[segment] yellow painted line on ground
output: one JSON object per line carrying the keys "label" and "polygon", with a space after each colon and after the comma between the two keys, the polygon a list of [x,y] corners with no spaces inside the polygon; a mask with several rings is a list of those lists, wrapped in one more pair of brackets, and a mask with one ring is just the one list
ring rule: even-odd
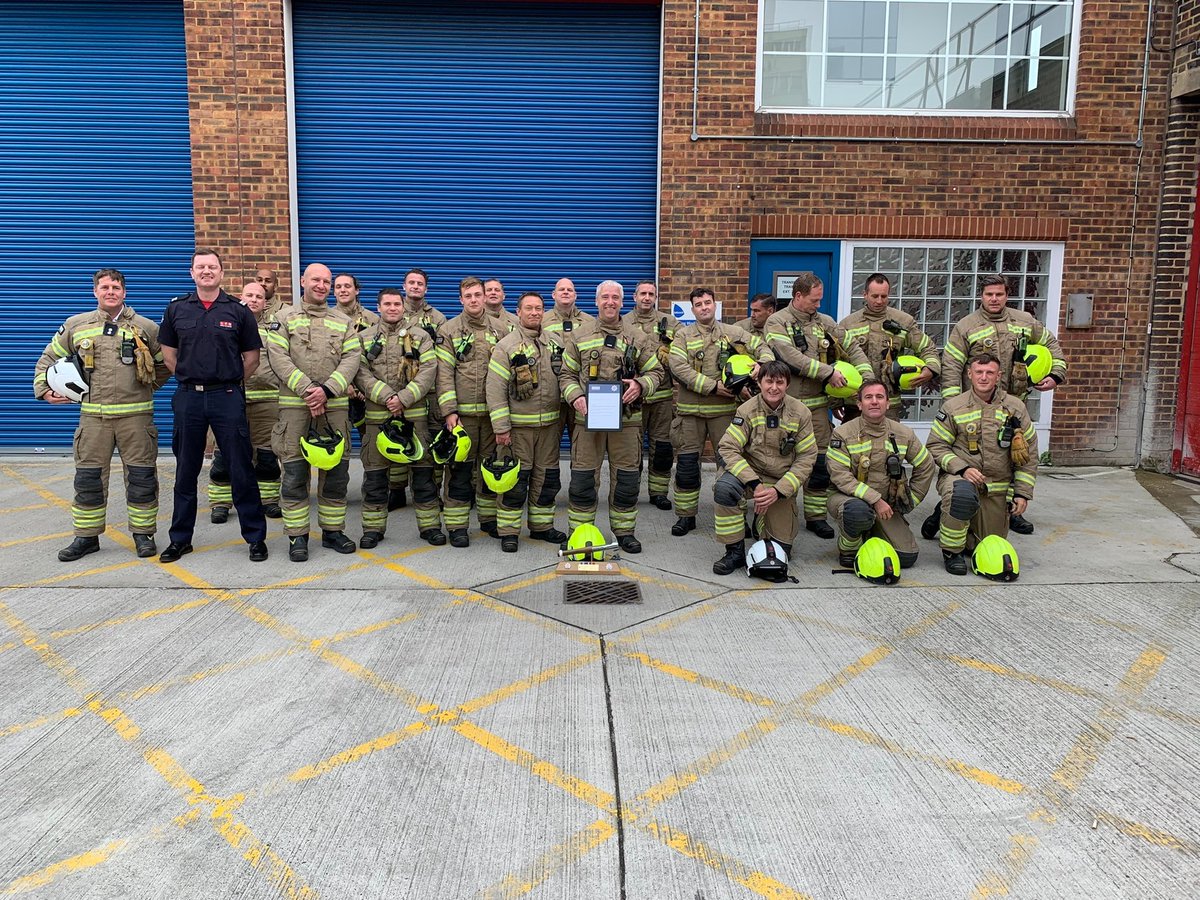
{"label": "yellow painted line on ground", "polygon": [[[70,508],[70,502],[43,487],[41,483],[35,482],[7,465],[0,465],[0,472],[24,485],[55,507],[66,509]],[[127,549],[134,550],[134,544],[131,537],[109,525],[105,531],[105,535]],[[43,483],[47,483],[53,479],[43,479]]]}
{"label": "yellow painted line on ground", "polygon": [[486,595],[471,590],[455,602],[459,604],[471,603],[561,636],[575,642],[594,647],[599,646],[599,638],[576,627],[567,625],[549,618],[531,613],[519,607],[504,603]]}
{"label": "yellow painted line on ground", "polygon": [[240,536],[216,544],[196,545],[194,548],[194,553],[199,554],[232,547],[240,547],[245,545],[244,541]]}
{"label": "yellow painted line on ground", "polygon": [[433,589],[445,590],[456,595],[466,593],[465,589],[454,588],[446,583],[396,562],[389,558],[380,556],[367,551],[360,550],[359,554],[375,564],[381,566],[404,576],[410,579]]}
{"label": "yellow painted line on ground", "polygon": [[717,588],[702,589],[695,586],[679,582],[669,581],[662,577],[645,574],[629,569],[623,569],[622,574],[633,580],[670,590],[674,590],[703,597],[719,592]]}
{"label": "yellow painted line on ground", "polygon": [[[1104,703],[1093,720],[1086,725],[1049,778],[1049,783],[1042,788],[1042,802],[1026,816],[1027,821],[1051,828],[1057,823],[1060,814],[1092,771],[1127,713],[1127,703],[1136,700],[1146,689],[1159,671],[1167,656],[1166,651],[1152,644],[1142,652],[1121,678],[1116,690],[1118,701]],[[971,893],[972,900],[980,900],[1009,894],[1014,883],[1020,878],[1038,841],[1037,835],[1026,832],[1019,832],[1010,836],[1011,849],[994,870],[987,871]]]}
{"label": "yellow painted line on ground", "polygon": [[693,683],[755,705],[766,707],[773,707],[778,705],[774,700],[729,683],[714,679],[691,670],[651,657],[647,654],[624,651],[622,656],[636,661],[647,667],[661,672],[677,679]]}
{"label": "yellow painted line on ground", "polygon": [[509,875],[493,885],[481,891],[477,896],[483,900],[514,900],[529,894],[554,875],[579,861],[589,853],[612,838],[617,832],[615,827],[609,820],[601,819],[589,824],[563,842],[554,846],[534,860],[530,866],[518,873]]}
{"label": "yellow painted line on ground", "polygon": [[752,869],[739,861],[721,853],[713,848],[681,831],[659,822],[654,821],[638,826],[640,830],[652,836],[671,849],[687,858],[697,861],[760,896],[777,900],[812,900],[812,896],[796,890],[757,870]]}
{"label": "yellow painted line on ground", "polygon": [[1055,678],[1045,677],[1015,669],[1004,665],[955,654],[951,654],[918,647],[914,652],[927,658],[994,675],[1035,685],[1078,696],[1094,699],[1109,699],[1101,692],[1080,686]]}
{"label": "yellow painted line on ground", "polygon": [[613,795],[581,779],[566,773],[553,763],[542,759],[469,721],[461,721],[452,726],[453,730],[484,749],[516,765],[549,784],[611,815],[616,815],[616,803]]}
{"label": "yellow painted line on ground", "polygon": [[[302,586],[340,575],[371,567],[374,563],[372,559],[364,559],[339,569],[333,569],[257,587],[241,589],[237,591],[238,596],[247,597],[270,591]],[[396,560],[431,551],[436,548],[428,546],[413,548],[398,553],[389,558]]]}
{"label": "yellow painted line on ground", "polygon": [[20,877],[9,883],[2,892],[6,895],[15,895],[47,886],[60,877],[89,869],[99,865],[124,848],[127,844],[126,840],[114,840],[102,847],[94,849],[55,863],[40,870]]}
{"label": "yellow painted line on ground", "polygon": [[0,645],[0,654],[16,648],[19,645],[15,642],[8,642]]}
{"label": "yellow painted line on ground", "polygon": [[74,636],[99,629],[119,626],[132,622],[146,620],[160,616],[204,607],[215,601],[210,597],[203,597],[173,605],[139,612],[128,615],[51,632],[50,636],[55,639]]}
{"label": "yellow painted line on ground", "polygon": [[267,652],[243,659],[220,664],[207,669],[174,678],[164,680],[147,685],[132,691],[119,692],[116,699],[138,701],[172,688],[194,684],[210,678],[238,671],[288,656],[300,651],[295,647],[288,647]]}
{"label": "yellow painted line on ground", "polygon": [[373,739],[343,750],[315,763],[303,766],[287,775],[286,779],[291,782],[301,782],[316,778],[347,764],[359,761],[376,752],[392,748],[407,739],[432,730],[436,725],[427,720],[421,720]]}
{"label": "yellow painted line on ground", "polygon": [[140,751],[142,757],[168,785],[175,789],[190,806],[203,805],[210,808],[210,819],[215,830],[234,848],[245,851],[241,854],[254,870],[263,872],[272,886],[288,897],[309,900],[317,896],[278,854],[253,834],[249,827],[235,819],[224,802],[208,794],[203,785],[193,777],[162,748],[147,745],[140,729],[122,709],[91,688],[75,666],[55,650],[29,626],[17,617],[7,605],[0,601],[0,617],[25,645],[36,654],[44,665],[64,681],[84,699],[83,706],[111,728],[120,738]]}
{"label": "yellow painted line on ground", "polygon": [[463,703],[456,707],[456,711],[465,715],[471,714],[524,692],[534,687],[548,682],[601,659],[602,655],[598,650],[576,656],[576,657],[504,686],[486,694]]}
{"label": "yellow painted line on ground", "polygon": [[1123,818],[1102,810],[1088,809],[1087,813],[1100,823],[1107,825],[1128,836],[1140,839],[1155,846],[1183,852],[1193,855],[1200,855],[1200,843],[1180,837],[1148,825]]}
{"label": "yellow painted line on ground", "polygon": [[127,561],[76,572],[68,572],[27,583],[10,585],[9,589],[24,589],[36,587],[49,586],[68,581],[117,571],[137,566],[150,561],[137,558]]}
{"label": "yellow painted line on ground", "polygon": [[78,707],[69,707],[54,713],[47,714],[31,721],[0,727],[0,739],[5,737],[35,728],[53,724],[79,715],[84,711]]}
{"label": "yellow painted line on ground", "polygon": [[62,539],[75,536],[73,531],[67,531],[50,534],[40,535],[13,540],[0,543],[0,549],[26,544],[52,540]]}
{"label": "yellow painted line on ground", "polygon": [[830,632],[882,644],[888,640],[885,636],[832,622],[821,618],[745,601],[739,601],[739,605],[747,609],[776,617],[785,621],[803,625],[811,625]]}
{"label": "yellow painted line on ground", "polygon": [[630,634],[622,636],[610,641],[610,645],[622,646],[638,642],[649,636],[668,632],[686,623],[708,615],[725,607],[728,601],[724,596],[719,596],[706,603],[699,604],[676,615],[672,615],[656,621]]}
{"label": "yellow painted line on ground", "polygon": [[33,511],[41,509],[53,508],[52,504],[44,502],[42,503],[25,505],[16,507],[0,508],[0,514],[19,513],[17,512]]}
{"label": "yellow painted line on ground", "polygon": [[413,612],[395,618],[363,626],[359,628],[336,633],[328,637],[313,639],[312,644],[313,648],[318,648],[326,645],[340,642],[382,631],[420,618],[421,613]]}
{"label": "yellow painted line on ground", "polygon": [[534,576],[490,590],[490,594],[501,595],[543,583],[558,577],[558,572],[554,569],[552,569]]}

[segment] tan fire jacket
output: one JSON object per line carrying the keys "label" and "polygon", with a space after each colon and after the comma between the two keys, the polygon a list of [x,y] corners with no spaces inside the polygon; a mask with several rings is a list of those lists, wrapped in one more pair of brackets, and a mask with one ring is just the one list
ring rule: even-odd
{"label": "tan fire jacket", "polygon": [[[660,364],[669,372],[669,353],[674,337],[681,325],[673,315],[657,310],[645,314],[636,308],[622,317],[622,321],[632,325],[642,331],[656,348]],[[673,389],[670,377],[665,377],[653,396],[645,398],[643,405],[647,405],[673,399]]]}
{"label": "tan fire jacket", "polygon": [[959,321],[952,329],[943,352],[941,379],[942,398],[953,397],[971,389],[965,378],[965,370],[970,357],[985,350],[1000,359],[1001,370],[999,384],[1022,401],[1031,389],[1024,362],[1014,358],[1022,337],[1029,343],[1044,344],[1050,351],[1052,359],[1051,377],[1060,384],[1066,380],[1067,362],[1055,335],[1031,315],[1021,310],[1007,307],[994,316],[981,308]]}
{"label": "tan fire jacket", "polygon": [[721,382],[724,363],[731,356],[737,354],[748,355],[760,363],[774,360],[774,354],[762,341],[737,326],[718,322],[705,327],[698,322],[681,328],[676,334],[669,356],[670,372],[680,385],[675,411],[682,416],[716,417],[733,413],[741,402],[738,398],[719,395],[716,389]]}
{"label": "tan fire jacket", "polygon": [[331,409],[346,409],[348,405],[346,393],[358,370],[362,344],[349,318],[340,312],[322,303],[317,305],[288,306],[276,313],[274,321],[267,326],[267,356],[273,375],[279,386],[279,402],[281,408],[305,407],[304,394],[314,385],[323,387],[328,394],[327,407]]}
{"label": "tan fire jacket", "polygon": [[[990,402],[982,400],[971,390],[945,401],[932,424],[927,448],[940,470],[950,474],[961,474],[966,468],[977,468],[987,479],[988,493],[1007,493],[1011,489],[1016,496],[1032,499],[1038,466],[1037,434],[1023,401],[997,387]],[[1015,466],[1011,458],[1011,450],[999,445],[1010,417],[1013,421],[1013,435],[1019,433],[1025,437],[1029,459],[1023,465]]]}
{"label": "tan fire jacket", "polygon": [[[564,351],[559,382],[564,402],[571,404],[579,397],[586,397],[588,384],[594,381],[618,381],[633,376],[641,386],[642,397],[651,396],[660,385],[665,373],[659,362],[656,349],[639,329],[620,321],[607,326],[598,319],[593,319],[576,332]],[[641,403],[624,406],[622,413],[622,426],[641,425]],[[632,364],[632,374],[624,374],[627,357]]]}
{"label": "tan fire jacket", "polygon": [[730,425],[719,442],[717,451],[730,473],[744,485],[753,487],[758,482],[770,483],[782,497],[796,496],[809,476],[817,458],[817,447],[810,413],[801,401],[785,395],[777,409],[771,409],[761,394],[743,403],[738,407]]}
{"label": "tan fire jacket", "polygon": [[768,344],[779,359],[790,366],[794,375],[789,387],[789,395],[801,399],[811,410],[828,406],[829,397],[824,392],[824,385],[833,373],[833,363],[842,360],[848,361],[866,377],[871,374],[871,367],[861,347],[847,343],[844,331],[832,318],[819,312],[809,315],[802,314],[789,304],[769,317],[765,327]]}
{"label": "tan fire jacket", "polygon": [[[494,432],[501,435],[516,427],[541,427],[558,423],[561,399],[559,380],[552,368],[553,344],[542,330],[535,332],[518,326],[517,330],[506,335],[492,351],[486,385],[486,401]],[[521,356],[525,358],[533,384],[522,389],[526,391],[532,390],[527,397],[519,399],[516,372]]]}
{"label": "tan fire jacket", "polygon": [[505,335],[500,321],[483,313],[475,320],[464,311],[441,327],[436,342],[437,366],[437,402],[440,416],[444,418],[452,414],[463,416],[483,416],[488,414],[485,392],[489,364],[494,348]]}
{"label": "tan fire jacket", "polygon": [[380,321],[364,330],[360,337],[362,342],[361,361],[354,383],[366,400],[366,422],[382,423],[392,416],[385,404],[391,396],[398,397],[406,419],[423,420],[428,416],[429,398],[435,385],[437,361],[433,342],[422,328],[407,328],[402,321],[391,325]]}
{"label": "tan fire jacket", "polygon": [[[872,505],[882,498],[904,513],[916,508],[927,494],[937,471],[933,458],[910,427],[889,419],[877,425],[859,417],[834,429],[826,455],[826,463],[833,491],[859,498]],[[893,454],[912,465],[911,478],[905,472],[894,484],[887,471],[887,458]]]}

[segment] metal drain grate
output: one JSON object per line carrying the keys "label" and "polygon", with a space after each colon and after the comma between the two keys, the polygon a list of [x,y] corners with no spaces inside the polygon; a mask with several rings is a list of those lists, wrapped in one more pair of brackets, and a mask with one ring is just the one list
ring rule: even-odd
{"label": "metal drain grate", "polygon": [[565,581],[563,599],[564,604],[602,604],[606,605],[643,603],[639,585],[633,581],[609,579],[595,579],[593,580]]}

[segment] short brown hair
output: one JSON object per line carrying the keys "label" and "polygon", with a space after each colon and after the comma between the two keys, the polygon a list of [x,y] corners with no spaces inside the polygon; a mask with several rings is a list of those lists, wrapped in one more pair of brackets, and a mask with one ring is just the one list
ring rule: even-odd
{"label": "short brown hair", "polygon": [[980,281],[980,293],[985,288],[991,286],[1000,286],[1004,288],[1006,295],[1011,293],[1007,279],[1000,275],[994,274],[995,275],[981,276]]}
{"label": "short brown hair", "polygon": [[543,307],[545,306],[545,301],[543,296],[539,293],[535,291],[524,291],[517,300],[517,309],[519,310],[523,302],[527,298],[532,297],[536,298]]}
{"label": "short brown hair", "polygon": [[891,397],[891,390],[886,382],[872,377],[864,380],[857,393],[857,397],[861,400],[862,396],[866,389],[873,387],[883,387],[886,396]]}
{"label": "short brown hair", "polygon": [[218,260],[219,265],[223,270],[223,262],[219,253],[215,249],[200,247],[196,247],[193,252],[191,258],[191,264],[194,266],[197,257],[210,255],[216,257]]}
{"label": "short brown hair", "polygon": [[814,289],[823,285],[822,280],[813,273],[809,272],[805,272],[796,277],[793,284],[793,298],[797,295],[806,296],[811,293]]}
{"label": "short brown hair", "polygon": [[111,278],[119,283],[124,288],[126,284],[125,277],[121,271],[115,268],[101,268],[94,273],[93,280],[94,287],[98,286],[100,280],[105,277]]}
{"label": "short brown hair", "polygon": [[984,351],[973,355],[968,361],[968,368],[974,365],[986,365],[994,363],[1002,369],[1003,368],[999,358],[991,352]]}
{"label": "short brown hair", "polygon": [[468,276],[460,281],[459,289],[460,297],[469,288],[477,286],[483,289],[484,285],[482,281],[478,277],[472,276]]}
{"label": "short brown hair", "polygon": [[764,378],[769,376],[785,378],[790,383],[792,376],[791,368],[781,360],[775,359],[761,364],[759,370],[758,377],[759,383]]}

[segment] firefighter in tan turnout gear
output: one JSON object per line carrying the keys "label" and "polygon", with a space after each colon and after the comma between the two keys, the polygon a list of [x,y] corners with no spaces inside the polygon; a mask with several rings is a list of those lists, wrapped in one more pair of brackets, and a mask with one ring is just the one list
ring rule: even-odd
{"label": "firefighter in tan turnout gear", "polygon": [[[635,534],[640,477],[641,400],[654,393],[665,376],[656,349],[641,331],[620,320],[624,288],[615,281],[603,281],[597,288],[598,318],[585,325],[565,347],[560,382],[564,401],[571,405],[577,415],[572,439],[571,479],[568,492],[570,529],[595,522],[597,505],[597,472],[607,453],[610,470],[609,523],[622,551],[633,554],[642,552]],[[611,382],[619,385],[622,406],[621,429],[616,432],[587,430],[587,388],[591,382]]]}
{"label": "firefighter in tan turnout gear", "polygon": [[504,307],[504,303],[506,295],[502,283],[496,278],[484,279],[485,309],[489,316],[500,321],[506,333],[510,333],[518,327],[518,317]]}
{"label": "firefighter in tan turnout gear", "polygon": [[[647,483],[650,502],[659,509],[670,510],[672,505],[667,495],[674,461],[674,450],[671,440],[671,426],[674,415],[673,390],[672,382],[668,374],[652,396],[644,398],[642,409],[642,440],[647,449],[649,457]],[[638,283],[634,292],[635,308],[623,316],[623,321],[641,330],[655,347],[661,364],[665,369],[668,365],[668,355],[675,335],[680,325],[673,315],[659,310],[657,287],[653,281],[645,280]]]}
{"label": "firefighter in tan turnout gear", "polygon": [[[436,379],[436,356],[433,342],[424,330],[404,326],[402,293],[396,288],[384,288],[378,295],[379,320],[360,334],[362,346],[360,366],[354,383],[366,400],[366,422],[360,456],[364,471],[362,497],[362,536],[358,545],[363,549],[372,549],[385,539],[388,516],[388,474],[391,462],[380,450],[377,443],[380,432],[389,419],[402,419],[410,424],[421,446],[427,448],[429,403]],[[416,518],[419,531],[440,530],[440,508],[430,462],[427,456],[411,468]]]}
{"label": "firefighter in tan turnout gear", "polygon": [[[775,358],[764,342],[737,326],[716,321],[717,302],[712,290],[696,287],[689,296],[697,322],[678,329],[669,354],[669,371],[680,386],[670,433],[677,458],[675,500],[677,519],[671,530],[672,536],[684,536],[695,529],[701,483],[700,457],[706,442],[717,448],[739,404],[750,397],[748,390],[730,390],[725,371],[731,356],[749,357],[759,364]],[[759,370],[756,364],[748,375],[752,380]],[[717,453],[718,474],[723,468],[723,461]]]}
{"label": "firefighter in tan turnout gear", "polygon": [[471,504],[475,504],[481,530],[492,536],[498,536],[496,520],[496,497],[483,481],[479,471],[479,463],[493,452],[495,442],[485,394],[488,371],[493,349],[506,333],[500,320],[486,314],[483,284],[478,278],[468,277],[461,282],[459,289],[463,312],[441,327],[437,341],[437,406],[447,429],[462,428],[472,443],[466,460],[450,462],[443,509],[451,546],[460,548],[469,546],[468,522]]}
{"label": "firefighter in tan turnout gear", "polygon": [[[912,567],[918,558],[918,547],[905,516],[920,504],[930,489],[936,470],[932,457],[909,427],[890,418],[889,389],[883,381],[867,380],[860,389],[857,397],[861,416],[834,429],[826,456],[831,485],[829,496],[829,512],[838,527],[839,565],[853,568],[856,553],[866,537],[883,537],[896,551],[902,568]],[[905,461],[911,466],[911,476],[904,470]]]}
{"label": "firefighter in tan turnout gear", "polygon": [[806,529],[825,539],[832,539],[835,533],[826,521],[828,476],[824,455],[831,435],[830,400],[824,389],[827,384],[837,387],[845,386],[846,378],[832,366],[840,360],[849,361],[864,377],[871,374],[871,367],[861,348],[846,343],[844,330],[831,318],[819,312],[824,284],[812,273],[803,273],[794,281],[792,302],[768,318],[766,329],[768,343],[778,358],[789,366],[794,376],[788,393],[803,402],[810,412],[819,455],[804,492],[804,508]]}
{"label": "firefighter in tan turnout gear", "polygon": [[737,322],[736,325],[749,333],[766,341],[765,327],[767,320],[777,311],[777,301],[771,294],[766,292],[757,294],[752,297],[748,306],[748,317]]}
{"label": "firefighter in tan turnout gear", "polygon": [[754,538],[777,541],[790,554],[797,527],[796,499],[818,456],[809,410],[803,403],[787,394],[792,377],[788,365],[774,359],[759,368],[760,394],[740,404],[716,450],[727,466],[714,485],[716,541],[725,546],[725,555],[713,565],[713,573],[726,576],[746,565],[745,544],[747,512],[752,516]]}
{"label": "firefighter in tan turnout gear", "polygon": [[[273,448],[282,465],[281,505],[284,525],[289,538],[289,558],[296,562],[307,561],[310,512],[310,467],[300,443],[313,430],[339,432],[347,448],[350,440],[347,392],[359,368],[361,344],[349,318],[326,303],[333,279],[330,270],[322,264],[310,264],[301,278],[302,304],[281,309],[267,328],[268,363],[279,386],[279,418],[273,433]],[[322,531],[322,546],[343,553],[354,553],[357,545],[344,534],[350,454],[344,452],[334,467],[320,470],[318,478],[318,521]]]}
{"label": "firefighter in tan turnout gear", "polygon": [[52,366],[73,355],[89,389],[82,397],[79,426],[74,439],[75,472],[72,511],[74,541],[58,553],[59,560],[67,563],[99,550],[98,536],[105,530],[108,480],[114,447],[120,451],[126,494],[128,523],[138,557],[153,557],[158,513],[157,430],[153,422],[153,393],[169,376],[158,341],[158,326],[125,304],[125,276],[118,270],[104,267],[93,275],[94,294],[99,304],[95,310],[68,318],[47,346],[35,366],[34,397],[59,406],[77,401],[52,389],[46,375]]}
{"label": "firefighter in tan turnout gear", "polygon": [[947,572],[964,576],[970,568],[966,555],[981,539],[994,533],[1007,538],[1010,514],[1022,515],[1033,495],[1038,465],[1037,436],[1024,403],[998,386],[1002,369],[998,358],[989,352],[972,356],[967,368],[970,390],[945,401],[931,426],[928,450],[942,473],[937,483],[942,504],[939,537]]}
{"label": "firefighter in tan turnout gear", "polygon": [[[278,417],[278,389],[268,365],[260,365],[245,382],[246,414],[253,454],[253,463],[264,515],[270,518],[280,518],[280,466],[271,446],[272,432]],[[231,474],[224,456],[218,448],[214,453],[209,473],[208,497],[211,509],[210,519],[215,525],[227,522],[233,502]],[[267,345],[267,327],[268,319],[266,290],[260,281],[247,282],[242,288],[241,301],[255,316],[263,347]]]}
{"label": "firefighter in tan turnout gear", "polygon": [[[923,332],[912,316],[889,304],[890,280],[882,273],[873,273],[867,277],[864,287],[863,306],[838,323],[844,330],[846,343],[858,345],[864,352],[871,366],[874,379],[888,385],[889,398],[888,417],[896,421],[901,419],[901,387],[895,375],[895,365],[902,355],[920,358],[924,367],[909,381],[909,390],[928,384],[940,373],[941,365],[936,346]],[[847,421],[860,413],[857,407],[846,404]]]}
{"label": "firefighter in tan turnout gear", "polygon": [[496,443],[509,448],[521,465],[516,485],[498,497],[497,522],[503,552],[517,552],[523,510],[528,506],[527,519],[531,538],[557,544],[566,540],[568,536],[554,527],[555,503],[561,486],[559,460],[559,412],[561,397],[558,380],[551,365],[553,346],[541,328],[545,302],[539,293],[527,292],[518,299],[518,328],[500,340],[492,352],[486,386],[486,399]]}

